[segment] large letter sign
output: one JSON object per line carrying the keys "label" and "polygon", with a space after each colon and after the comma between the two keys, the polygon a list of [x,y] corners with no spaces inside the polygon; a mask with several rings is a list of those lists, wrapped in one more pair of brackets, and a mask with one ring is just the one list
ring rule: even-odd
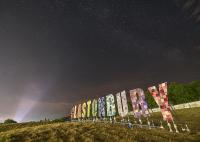
{"label": "large letter sign", "polygon": [[167,88],[167,82],[160,84],[159,85],[159,94],[156,87],[154,86],[148,88],[149,91],[158,105],[160,109],[163,116],[163,120],[168,122],[173,121],[173,116],[172,118],[171,110],[168,103]]}
{"label": "large letter sign", "polygon": [[87,117],[89,118],[90,117],[91,107],[91,101],[89,101],[91,100],[87,101]]}
{"label": "large letter sign", "polygon": [[[99,119],[97,118],[98,116],[101,120],[105,120],[104,117],[109,117],[110,122],[116,122],[116,118],[112,116],[116,116],[116,112],[118,109],[118,113],[122,118],[122,122],[124,122],[124,117],[131,114],[129,114],[127,99],[126,93],[127,92],[124,91],[120,92],[115,95],[110,94],[105,97],[102,97],[97,99],[93,99],[93,101],[89,100],[86,102],[82,104],[74,105],[71,111],[71,119],[76,121],[78,117],[78,120],[78,121],[83,120],[79,118],[87,119],[91,117],[94,122]],[[173,130],[171,126],[171,122],[173,122],[174,128],[177,133],[179,132],[175,123],[172,115],[171,108],[169,105],[167,91],[167,82],[164,83],[160,84],[159,85],[159,89],[157,90],[156,86],[149,87],[148,90],[153,97],[155,101],[159,107],[164,121],[167,121],[167,124],[170,130],[171,133]],[[151,128],[151,124],[149,120],[150,112],[149,114],[148,106],[147,102],[145,100],[145,96],[144,91],[140,88],[135,88],[137,89],[130,90],[130,98],[132,105],[134,117],[138,119],[141,125],[143,120],[142,118],[141,120],[141,116],[146,117],[147,123],[149,128]],[[190,129],[186,128],[189,133]],[[130,122],[129,117],[128,118],[128,122]],[[159,127],[162,127],[162,123],[161,121],[161,126]],[[183,127],[182,130],[184,131]],[[135,122],[137,122],[136,119]],[[116,103],[115,101],[116,98]],[[131,126],[130,124],[129,127]]]}
{"label": "large letter sign", "polygon": [[71,118],[74,118],[75,108],[76,107],[72,107],[71,112]]}
{"label": "large letter sign", "polygon": [[106,98],[106,104],[107,112],[107,116],[111,116],[109,117],[116,115],[116,111],[115,106],[114,96],[111,94],[109,95],[107,95]]}
{"label": "large letter sign", "polygon": [[81,118],[81,112],[82,108],[80,103],[78,106],[77,117],[77,118]]}
{"label": "large letter sign", "polygon": [[122,91],[121,94],[119,93],[116,94],[117,104],[118,108],[118,112],[121,117],[123,117],[127,115],[128,113],[128,107],[127,103],[126,92],[124,91]]}
{"label": "large letter sign", "polygon": [[97,100],[95,98],[92,103],[92,116],[95,117],[97,116]]}
{"label": "large letter sign", "polygon": [[77,118],[77,106],[75,105],[72,110],[72,116],[73,118]]}
{"label": "large letter sign", "polygon": [[82,106],[82,115],[81,113],[82,118],[85,118],[86,116],[86,103],[83,103]]}
{"label": "large letter sign", "polygon": [[130,95],[132,103],[132,105],[135,119],[136,118],[140,118],[142,114],[145,118],[146,117],[149,115],[148,108],[147,104],[145,100],[145,95],[143,90],[139,88],[132,90],[130,90]]}
{"label": "large letter sign", "polygon": [[105,97],[102,97],[98,99],[98,113],[100,118],[106,117],[105,116]]}

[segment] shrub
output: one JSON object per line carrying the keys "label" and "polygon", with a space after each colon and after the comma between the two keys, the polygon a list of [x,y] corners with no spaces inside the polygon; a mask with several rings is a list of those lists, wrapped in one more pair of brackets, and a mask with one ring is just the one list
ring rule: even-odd
{"label": "shrub", "polygon": [[7,119],[4,121],[4,125],[5,124],[17,123],[18,122],[12,119]]}

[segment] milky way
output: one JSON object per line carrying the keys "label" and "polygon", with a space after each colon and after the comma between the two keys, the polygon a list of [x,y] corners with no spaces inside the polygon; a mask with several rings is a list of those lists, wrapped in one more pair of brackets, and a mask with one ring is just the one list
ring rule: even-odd
{"label": "milky way", "polygon": [[200,9],[199,2],[195,1],[191,3],[187,1],[171,0],[162,1],[158,0],[112,0],[108,1],[104,0],[57,0],[53,1],[45,0],[40,1],[30,0],[12,0],[14,1],[0,0],[0,121],[9,117],[21,121],[38,120],[46,117],[51,119],[63,116],[68,113],[73,104],[84,101],[88,99],[106,95],[112,93],[116,93],[125,89],[131,89],[139,87],[144,89],[151,85],[166,81],[171,82],[173,81],[183,83],[200,79],[200,15],[199,17]]}

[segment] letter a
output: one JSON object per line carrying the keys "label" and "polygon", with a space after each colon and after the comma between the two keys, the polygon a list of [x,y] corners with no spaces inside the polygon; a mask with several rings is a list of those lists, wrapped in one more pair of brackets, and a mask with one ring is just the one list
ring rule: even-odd
{"label": "letter a", "polygon": [[77,118],[81,118],[81,108],[82,110],[81,104],[78,105]]}

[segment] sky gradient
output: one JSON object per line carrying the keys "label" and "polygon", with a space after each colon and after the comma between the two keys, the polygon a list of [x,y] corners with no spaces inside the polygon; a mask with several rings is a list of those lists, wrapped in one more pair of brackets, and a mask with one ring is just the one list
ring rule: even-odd
{"label": "sky gradient", "polygon": [[192,2],[175,0],[109,0],[15,0],[0,0],[0,122],[7,118],[12,118],[18,121],[40,120],[46,117],[52,119],[61,117],[68,113],[73,105],[77,103],[84,102],[85,100],[116,93],[125,89],[129,90],[140,87],[146,90],[149,86],[164,82],[178,82],[183,83],[195,80],[200,80],[200,1],[194,0]]}

